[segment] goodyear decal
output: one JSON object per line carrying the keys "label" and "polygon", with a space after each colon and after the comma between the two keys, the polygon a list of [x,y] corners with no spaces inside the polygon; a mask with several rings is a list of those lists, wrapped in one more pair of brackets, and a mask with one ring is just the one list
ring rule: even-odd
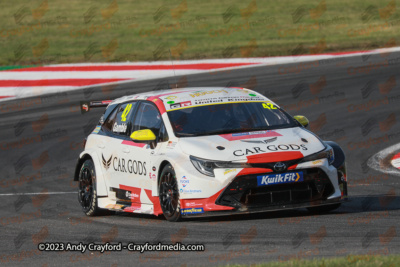
{"label": "goodyear decal", "polygon": [[300,182],[304,181],[303,174],[303,172],[292,172],[290,173],[275,174],[267,175],[257,176],[257,185],[259,186],[263,186],[270,185],[287,183]]}
{"label": "goodyear decal", "polygon": [[200,208],[186,208],[181,210],[181,211],[183,215],[188,214],[199,214],[204,213],[204,211],[202,207]]}

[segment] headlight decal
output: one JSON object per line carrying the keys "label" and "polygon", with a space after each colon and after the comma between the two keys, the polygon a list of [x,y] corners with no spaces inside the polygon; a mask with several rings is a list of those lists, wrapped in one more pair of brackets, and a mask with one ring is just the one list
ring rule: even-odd
{"label": "headlight decal", "polygon": [[231,168],[251,168],[250,164],[242,163],[229,162],[221,161],[216,161],[199,158],[192,156],[190,156],[190,160],[195,168],[201,173],[208,176],[213,177],[215,177],[214,170],[214,169],[218,168],[222,168],[226,169]]}
{"label": "headlight decal", "polygon": [[335,158],[333,148],[327,145],[325,149],[321,151],[305,157],[304,158],[300,163],[309,162],[318,160],[326,158],[328,161],[329,165],[333,165],[331,164],[333,163]]}

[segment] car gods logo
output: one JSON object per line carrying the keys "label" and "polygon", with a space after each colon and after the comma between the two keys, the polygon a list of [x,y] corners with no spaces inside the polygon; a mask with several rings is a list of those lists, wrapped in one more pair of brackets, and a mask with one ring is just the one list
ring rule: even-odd
{"label": "car gods logo", "polygon": [[259,147],[254,147],[250,149],[244,149],[236,150],[232,153],[236,156],[246,156],[250,154],[265,153],[271,151],[286,151],[290,150],[291,151],[304,150],[308,150],[306,146],[304,144],[298,145],[294,144],[290,144],[284,145],[286,144],[283,144],[279,145],[269,145],[264,148],[267,150],[264,150]]}
{"label": "car gods logo", "polygon": [[105,169],[108,170],[111,164],[112,156],[111,154],[110,158],[106,161],[106,159],[104,157],[103,153],[102,155],[102,162]]}
{"label": "car gods logo", "polygon": [[127,160],[123,158],[114,157],[111,155],[107,162],[102,154],[102,158],[103,166],[104,166],[106,170],[108,170],[112,161],[113,168],[115,171],[120,172],[130,173],[142,175],[146,176],[147,175],[146,166],[146,162],[143,162],[135,160],[131,160],[131,159]]}
{"label": "car gods logo", "polygon": [[265,144],[273,142],[277,140],[277,137],[272,138],[263,140],[239,140],[242,142],[254,143]]}

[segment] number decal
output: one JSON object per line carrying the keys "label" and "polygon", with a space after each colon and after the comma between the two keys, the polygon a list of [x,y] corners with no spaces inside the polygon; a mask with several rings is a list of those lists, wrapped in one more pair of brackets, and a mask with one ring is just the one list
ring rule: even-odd
{"label": "number decal", "polygon": [[121,121],[126,121],[126,117],[127,117],[131,109],[132,105],[133,104],[128,104],[124,110],[121,116]]}
{"label": "number decal", "polygon": [[271,103],[262,103],[263,107],[266,109],[278,109]]}

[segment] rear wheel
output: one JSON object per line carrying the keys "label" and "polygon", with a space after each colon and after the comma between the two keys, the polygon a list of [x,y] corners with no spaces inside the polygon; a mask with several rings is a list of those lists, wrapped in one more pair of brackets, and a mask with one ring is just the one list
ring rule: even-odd
{"label": "rear wheel", "polygon": [[307,208],[310,212],[315,213],[327,213],[336,209],[340,207],[341,205],[341,203],[338,203],[334,204],[321,206],[309,207]]}
{"label": "rear wheel", "polygon": [[87,159],[83,164],[80,170],[79,176],[78,195],[78,199],[84,213],[88,216],[94,216],[98,215],[103,214],[108,211],[98,208],[98,202],[96,188],[96,176],[94,164],[91,159]]}
{"label": "rear wheel", "polygon": [[169,163],[164,168],[161,173],[161,176],[159,186],[159,199],[162,211],[166,219],[173,222],[179,221],[182,219],[180,211],[180,199],[177,182],[174,169]]}

